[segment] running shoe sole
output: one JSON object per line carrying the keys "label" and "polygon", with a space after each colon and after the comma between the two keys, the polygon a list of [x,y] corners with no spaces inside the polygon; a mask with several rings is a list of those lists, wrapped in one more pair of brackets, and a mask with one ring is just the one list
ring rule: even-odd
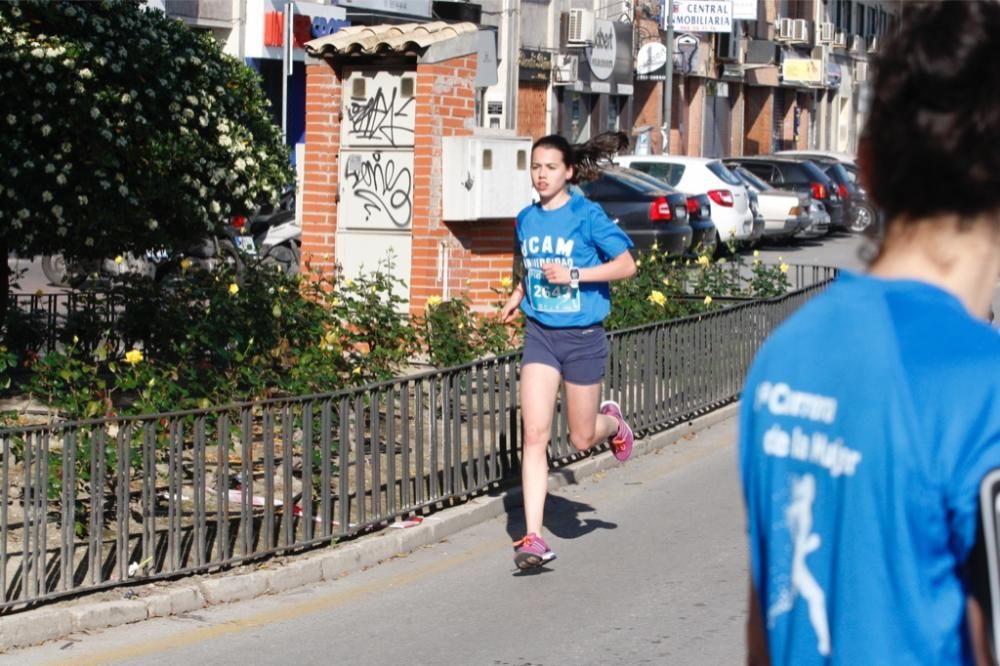
{"label": "running shoe sole", "polygon": [[514,560],[517,567],[522,570],[526,570],[534,568],[556,559],[556,554],[552,550],[543,555],[539,555],[534,553],[524,552],[519,552],[515,555]]}

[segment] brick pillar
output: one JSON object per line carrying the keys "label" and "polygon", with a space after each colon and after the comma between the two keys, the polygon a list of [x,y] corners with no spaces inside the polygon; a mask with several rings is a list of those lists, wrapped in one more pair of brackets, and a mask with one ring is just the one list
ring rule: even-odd
{"label": "brick pillar", "polygon": [[304,177],[301,196],[303,200],[302,263],[330,275],[335,266],[335,243],[337,220],[338,160],[340,141],[339,115],[341,106],[342,83],[335,69],[324,63],[306,66],[306,135]]}
{"label": "brick pillar", "polygon": [[744,130],[745,128],[744,154],[750,155],[770,153],[773,113],[773,93],[782,94],[781,90],[765,87],[748,86],[746,90],[745,115]]}

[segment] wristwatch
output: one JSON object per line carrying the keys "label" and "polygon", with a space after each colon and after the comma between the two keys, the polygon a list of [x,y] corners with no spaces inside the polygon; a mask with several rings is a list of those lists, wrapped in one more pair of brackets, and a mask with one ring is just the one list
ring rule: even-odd
{"label": "wristwatch", "polygon": [[580,272],[578,268],[570,268],[570,282],[569,284],[572,289],[579,289]]}

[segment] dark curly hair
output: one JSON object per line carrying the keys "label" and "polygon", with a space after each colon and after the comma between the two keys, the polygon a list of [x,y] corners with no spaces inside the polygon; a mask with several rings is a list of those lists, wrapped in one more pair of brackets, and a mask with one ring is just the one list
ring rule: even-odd
{"label": "dark curly hair", "polygon": [[553,148],[561,152],[565,165],[573,167],[574,172],[570,182],[575,183],[590,181],[598,177],[600,164],[629,147],[629,139],[626,133],[619,131],[610,131],[599,134],[582,144],[571,144],[561,135],[554,134],[543,137],[535,141],[532,147],[532,154],[537,147]]}
{"label": "dark curly hair", "polygon": [[982,213],[1000,210],[1000,31],[1000,2],[990,1],[906,3],[898,30],[887,38],[874,65],[869,116],[860,141],[859,160],[864,179],[874,200],[885,210],[889,219],[912,220],[951,212],[965,221]]}

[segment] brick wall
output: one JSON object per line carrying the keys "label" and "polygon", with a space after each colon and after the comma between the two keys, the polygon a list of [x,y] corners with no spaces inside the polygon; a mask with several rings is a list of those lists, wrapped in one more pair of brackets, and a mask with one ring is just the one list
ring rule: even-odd
{"label": "brick wall", "polygon": [[303,263],[328,274],[333,272],[335,264],[335,241],[337,218],[338,163],[340,140],[341,81],[334,69],[324,64],[306,67],[306,124],[304,181],[302,188],[303,229],[301,250]]}
{"label": "brick wall", "polygon": [[687,91],[685,98],[687,109],[687,120],[685,130],[685,155],[698,156],[702,155],[702,127],[705,103],[704,97],[705,93],[705,80],[697,77],[688,77],[686,81]]}
{"label": "brick wall", "polygon": [[[650,81],[636,81],[634,85],[633,104],[633,128],[648,126],[652,127],[651,136],[651,152],[655,154],[662,152],[662,136],[660,130],[662,123],[663,86],[662,82]],[[630,136],[631,148],[634,149],[637,136]]]}
{"label": "brick wall", "polygon": [[[422,311],[429,296],[465,294],[477,310],[490,310],[498,297],[490,288],[499,286],[499,280],[510,273],[513,243],[513,219],[447,223],[442,220],[442,137],[471,135],[476,125],[474,80],[476,65],[475,53],[431,64],[416,64],[416,79],[411,274],[403,277],[410,284],[410,311]],[[303,192],[303,259],[315,268],[331,273],[335,268],[336,250],[338,167],[342,81],[336,68],[324,64],[307,67],[306,159]],[[448,278],[445,285],[440,267],[441,259],[446,263]]]}

